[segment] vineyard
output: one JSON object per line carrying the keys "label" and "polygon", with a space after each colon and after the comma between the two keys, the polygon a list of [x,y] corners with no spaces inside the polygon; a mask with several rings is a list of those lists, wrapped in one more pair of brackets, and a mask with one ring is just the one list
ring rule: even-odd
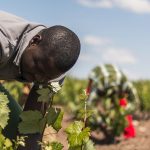
{"label": "vineyard", "polygon": [[[88,105],[87,98],[88,100],[88,95],[85,90],[87,86],[87,80],[76,79],[72,77],[67,77],[65,81],[63,86],[61,90],[57,84],[43,87],[37,90],[38,98],[38,102],[43,104],[36,110],[27,110],[20,115],[21,121],[18,127],[20,133],[17,139],[9,139],[4,136],[8,134],[1,132],[0,139],[0,149],[7,150],[14,150],[21,149],[20,146],[25,147],[25,141],[28,135],[30,140],[33,138],[30,134],[36,134],[40,135],[39,141],[38,140],[39,144],[43,150],[81,150],[117,150],[129,150],[134,149],[135,146],[137,150],[148,150],[148,147],[150,139],[150,133],[148,132],[148,128],[150,124],[150,118],[149,114],[150,108],[150,97],[149,93],[150,89],[150,81],[134,81],[133,83],[137,90],[138,95],[140,100],[136,111],[132,112],[133,116],[133,121],[136,131],[136,137],[131,139],[125,140],[122,133],[127,123],[124,119],[124,116],[131,113],[128,112],[124,109],[119,107],[118,103],[115,103],[115,109],[111,109],[110,101],[108,98],[102,105],[105,113],[101,113],[101,115],[97,112],[98,108],[93,105]],[[2,82],[3,86],[5,87],[4,92],[0,94],[1,100],[2,115],[4,115],[0,117],[5,119],[0,121],[1,130],[5,128],[9,119],[9,115],[10,111],[7,106],[8,102],[7,99],[12,98],[16,100],[23,107],[30,90],[31,86],[17,82]],[[6,97],[5,89],[11,93],[10,97]],[[46,108],[46,111],[43,109]],[[42,138],[44,140],[40,140]]]}

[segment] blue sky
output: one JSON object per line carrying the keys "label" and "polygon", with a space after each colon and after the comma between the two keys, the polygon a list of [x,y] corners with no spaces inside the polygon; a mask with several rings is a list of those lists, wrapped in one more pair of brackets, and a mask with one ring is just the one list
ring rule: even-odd
{"label": "blue sky", "polygon": [[62,0],[46,0],[42,1],[38,0],[25,0],[27,1],[14,0],[11,2],[7,0],[1,2],[0,9],[14,14],[22,17],[31,21],[42,23],[48,26],[56,25],[57,24],[66,26],[74,31],[80,38],[82,47],[80,56],[78,61],[69,73],[74,76],[78,77],[83,78],[87,77],[91,69],[96,65],[106,63],[112,63],[118,66],[128,75],[130,79],[150,79],[150,71],[149,67],[150,63],[150,0]]}

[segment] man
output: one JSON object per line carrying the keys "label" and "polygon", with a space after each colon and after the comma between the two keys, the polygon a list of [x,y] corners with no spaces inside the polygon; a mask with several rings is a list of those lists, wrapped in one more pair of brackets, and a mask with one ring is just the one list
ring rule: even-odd
{"label": "man", "polygon": [[[131,82],[130,82],[122,71],[115,66],[110,64],[106,64],[98,66],[97,66],[93,68],[91,72],[90,72],[88,85],[87,89],[87,93],[89,93],[89,105],[93,103],[95,107],[96,106],[98,110],[101,115],[98,117],[101,117],[103,121],[104,125],[106,123],[105,120],[111,119],[113,118],[112,123],[112,125],[116,118],[114,118],[111,116],[114,111],[115,111],[119,114],[118,110],[120,110],[119,107],[122,107],[127,112],[133,112],[138,105],[139,101],[138,98],[137,93]],[[132,121],[132,116],[127,114],[126,118],[128,123],[128,125],[124,130],[124,137],[126,138],[130,138],[135,136],[135,130]],[[103,126],[101,126],[102,131],[104,132],[105,136],[110,136],[107,132]],[[122,125],[118,125],[118,131],[121,126],[123,126],[123,123]],[[121,117],[124,121],[124,117],[122,118],[120,114],[120,119],[121,121]],[[117,131],[112,131],[117,135]]]}
{"label": "man", "polygon": [[4,12],[0,12],[0,48],[1,52],[0,59],[0,79],[8,80],[13,79],[30,82],[41,82],[39,83],[47,82],[56,78],[63,74],[71,68],[75,63],[79,55],[80,49],[80,43],[78,37],[70,30],[65,27],[61,26],[55,26],[48,28],[45,26],[29,22],[23,19],[13,15]]}
{"label": "man", "polygon": [[[64,78],[64,74],[75,64],[78,58],[80,51],[80,42],[76,34],[67,28],[63,26],[53,26],[48,28],[44,25],[33,23],[11,14],[1,11],[0,12],[0,80],[17,80],[23,82],[32,82],[37,83],[33,87],[29,95],[29,97],[25,106],[24,110],[35,109],[39,109],[39,106],[35,105],[37,98],[35,95],[39,84],[43,84],[43,85],[47,84],[52,81],[60,81],[60,84]],[[20,109],[15,103],[15,108],[13,101],[13,105],[8,104],[11,110],[11,114],[17,115]],[[17,126],[18,122],[16,117],[15,123],[11,124],[11,121],[9,121],[10,129],[6,129],[6,134],[8,137],[13,138],[13,134],[12,136],[7,135],[11,131],[12,126]]]}

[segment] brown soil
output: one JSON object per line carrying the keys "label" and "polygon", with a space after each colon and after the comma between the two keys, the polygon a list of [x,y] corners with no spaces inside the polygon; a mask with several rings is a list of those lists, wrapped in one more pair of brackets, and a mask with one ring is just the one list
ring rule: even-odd
{"label": "brown soil", "polygon": [[105,145],[107,144],[101,145],[96,145],[96,150],[150,150],[150,129],[149,131],[150,124],[150,120],[148,121],[134,121],[135,126],[136,130],[136,137],[131,139],[126,140],[122,138],[121,137],[121,141],[119,143],[115,144]]}
{"label": "brown soil", "polygon": [[[136,137],[131,139],[126,140],[122,137],[119,137],[119,142],[115,144],[106,144],[102,139],[102,135],[101,133],[97,134],[98,133],[94,132],[91,134],[96,137],[97,135],[99,139],[99,141],[95,143],[96,150],[150,150],[150,129],[149,131],[150,125],[150,120],[146,120],[148,121],[134,121],[134,123],[136,130]],[[52,129],[51,128],[47,128],[44,135],[44,140],[56,141],[56,140],[60,142],[64,145],[64,149],[62,150],[67,150],[67,138],[65,133],[64,130],[68,125],[70,123],[69,119],[70,120],[68,115],[65,115],[63,120],[63,124],[61,125],[64,127],[60,130],[58,134]]]}

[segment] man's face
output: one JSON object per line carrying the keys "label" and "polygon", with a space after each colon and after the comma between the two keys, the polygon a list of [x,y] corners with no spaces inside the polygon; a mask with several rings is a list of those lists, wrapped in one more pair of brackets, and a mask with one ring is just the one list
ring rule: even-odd
{"label": "man's face", "polygon": [[55,66],[52,59],[43,57],[47,55],[44,55],[42,54],[43,50],[36,45],[34,45],[29,47],[24,51],[24,52],[21,59],[21,73],[23,78],[28,81],[31,82],[47,83],[50,80],[54,79],[58,77],[62,74]]}

